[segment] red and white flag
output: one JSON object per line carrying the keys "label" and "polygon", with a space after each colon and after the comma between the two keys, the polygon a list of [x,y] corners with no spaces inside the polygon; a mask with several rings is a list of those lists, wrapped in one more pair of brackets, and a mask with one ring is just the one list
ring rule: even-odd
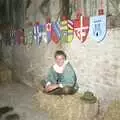
{"label": "red and white flag", "polygon": [[86,39],[89,31],[89,17],[85,16],[80,16],[80,19],[75,19],[74,22],[74,39],[79,39],[82,43],[85,42]]}

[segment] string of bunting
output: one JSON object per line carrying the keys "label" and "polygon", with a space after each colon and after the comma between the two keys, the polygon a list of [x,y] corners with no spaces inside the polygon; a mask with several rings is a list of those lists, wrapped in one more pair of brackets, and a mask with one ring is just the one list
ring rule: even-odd
{"label": "string of bunting", "polygon": [[[106,16],[104,15],[103,0],[101,0],[100,7],[98,10],[98,16],[93,16],[89,17],[84,15],[82,15],[81,9],[74,3],[71,9],[73,11],[74,8],[76,11],[76,18],[72,20],[69,19],[65,16],[63,16],[61,20],[58,20],[54,22],[51,22],[51,19],[48,17],[45,24],[40,24],[40,22],[38,20],[35,24],[29,23],[29,25],[23,29],[19,29],[15,30],[14,26],[10,28],[3,32],[4,39],[2,40],[4,41],[6,45],[21,45],[21,44],[25,45],[32,46],[32,44],[37,44],[35,45],[40,46],[40,44],[43,40],[46,44],[48,44],[52,41],[53,43],[58,44],[59,42],[64,43],[72,43],[73,40],[78,40],[82,43],[84,43],[86,40],[89,32],[91,39],[94,39],[99,42],[104,39],[106,32]],[[74,0],[76,1],[78,0]]]}

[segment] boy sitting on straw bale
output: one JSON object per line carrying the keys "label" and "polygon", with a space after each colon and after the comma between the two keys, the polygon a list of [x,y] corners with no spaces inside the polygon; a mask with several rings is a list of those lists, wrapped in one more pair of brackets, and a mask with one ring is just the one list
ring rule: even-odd
{"label": "boy sitting on straw bale", "polygon": [[44,88],[44,90],[43,91],[48,94],[53,94],[57,95],[66,94],[74,94],[78,89],[78,87],[76,75],[74,70],[71,65],[68,61],[66,57],[66,55],[63,51],[59,50],[60,51],[56,51],[55,56],[55,63],[49,70],[47,80],[43,81],[42,79],[41,83]]}

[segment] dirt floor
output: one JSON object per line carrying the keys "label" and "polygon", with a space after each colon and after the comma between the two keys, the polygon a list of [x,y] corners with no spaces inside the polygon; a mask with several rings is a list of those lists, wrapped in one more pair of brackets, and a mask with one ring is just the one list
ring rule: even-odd
{"label": "dirt floor", "polygon": [[[35,107],[33,103],[33,99],[32,98],[36,91],[33,89],[28,87],[28,86],[18,83],[14,83],[10,84],[1,84],[0,87],[0,107],[7,106],[11,106],[15,109],[10,113],[8,114],[15,113],[16,113],[20,115],[20,120],[48,120],[48,115],[45,113],[41,111],[35,109]],[[1,119],[0,117],[0,120],[3,120],[6,115],[3,115]]]}

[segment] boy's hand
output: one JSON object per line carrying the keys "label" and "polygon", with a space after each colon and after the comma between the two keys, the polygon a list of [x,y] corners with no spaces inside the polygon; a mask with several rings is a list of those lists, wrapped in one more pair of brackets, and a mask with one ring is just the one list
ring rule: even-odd
{"label": "boy's hand", "polygon": [[59,87],[59,85],[57,84],[52,84],[54,85],[50,85],[46,86],[45,91],[48,92],[49,92]]}

